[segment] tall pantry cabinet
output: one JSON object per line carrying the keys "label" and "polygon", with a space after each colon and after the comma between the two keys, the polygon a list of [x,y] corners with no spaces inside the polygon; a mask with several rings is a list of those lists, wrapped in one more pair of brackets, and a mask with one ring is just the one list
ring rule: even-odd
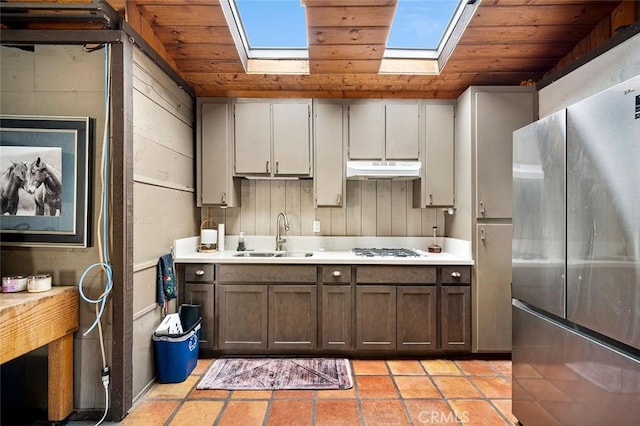
{"label": "tall pantry cabinet", "polygon": [[508,87],[487,86],[483,87],[470,87],[458,98],[456,107],[455,180],[456,207],[455,214],[446,216],[446,228],[450,237],[472,241],[472,256],[475,262],[472,278],[472,352],[511,352],[511,284],[512,194],[512,132],[534,121],[537,117],[537,97],[533,87],[518,86]]}

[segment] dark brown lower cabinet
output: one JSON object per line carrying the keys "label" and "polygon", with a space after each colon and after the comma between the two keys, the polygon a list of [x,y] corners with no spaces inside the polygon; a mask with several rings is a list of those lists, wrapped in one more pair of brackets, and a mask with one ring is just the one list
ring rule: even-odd
{"label": "dark brown lower cabinet", "polygon": [[317,285],[269,285],[268,332],[268,349],[315,349],[317,345]]}
{"label": "dark brown lower cabinet", "polygon": [[443,351],[467,352],[471,350],[470,266],[444,266],[440,269],[434,266],[322,265],[265,265],[223,264],[215,267],[211,264],[188,264],[178,268],[181,285],[181,303],[200,304],[203,319],[200,340],[201,351],[207,355],[211,352],[226,354],[264,354],[309,353],[315,350],[363,354],[379,352],[428,354]]}
{"label": "dark brown lower cabinet", "polygon": [[447,350],[471,350],[471,310],[470,305],[471,299],[469,286],[442,286],[441,293],[442,316],[441,321],[442,349]]}
{"label": "dark brown lower cabinet", "polygon": [[352,290],[350,285],[323,285],[321,299],[321,347],[325,349],[348,350],[352,349],[352,329],[353,325],[352,302]]}
{"label": "dark brown lower cabinet", "polygon": [[206,284],[185,283],[184,288],[184,296],[182,297],[183,303],[190,304],[200,305],[200,310],[202,319],[199,342],[201,352],[213,351],[215,347],[214,334],[214,330],[215,326],[214,321],[214,283]]}
{"label": "dark brown lower cabinet", "polygon": [[176,271],[178,279],[178,287],[179,303],[200,305],[200,314],[202,318],[199,343],[201,355],[210,354],[215,348],[215,296],[214,298],[215,288],[214,284],[215,270],[213,264],[186,264],[177,266]]}
{"label": "dark brown lower cabinet", "polygon": [[436,286],[367,286],[359,285],[356,289],[356,349],[421,351],[437,349],[437,297]]}
{"label": "dark brown lower cabinet", "polygon": [[244,284],[240,285],[217,285],[218,292],[219,326],[218,347],[222,350],[266,350],[268,346],[268,285],[259,285]]}
{"label": "dark brown lower cabinet", "polygon": [[383,285],[373,286],[358,285],[356,288],[356,349],[387,350],[396,350],[396,287]]}
{"label": "dark brown lower cabinet", "polygon": [[436,286],[400,286],[396,287],[397,307],[397,349],[405,351],[420,351],[437,349],[437,297]]}

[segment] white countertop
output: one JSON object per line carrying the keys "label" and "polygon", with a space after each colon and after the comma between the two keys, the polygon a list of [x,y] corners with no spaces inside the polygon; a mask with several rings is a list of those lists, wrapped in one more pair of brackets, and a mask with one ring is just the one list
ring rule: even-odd
{"label": "white countertop", "polygon": [[[312,253],[311,257],[255,257],[233,256],[243,252],[227,250],[221,252],[203,253],[198,252],[199,236],[174,241],[174,258],[176,263],[235,263],[276,264],[351,264],[374,265],[386,264],[393,265],[473,265],[474,263],[470,256],[470,242],[440,237],[437,243],[444,246],[444,253],[427,253],[426,248],[432,242],[432,238],[416,237],[287,237],[284,251]],[[357,256],[350,251],[353,247],[406,248],[419,252],[422,256],[401,258],[393,257],[365,257]],[[273,252],[275,238],[270,236],[246,236],[248,252]],[[234,249],[237,245],[237,236],[226,236],[225,247]]]}

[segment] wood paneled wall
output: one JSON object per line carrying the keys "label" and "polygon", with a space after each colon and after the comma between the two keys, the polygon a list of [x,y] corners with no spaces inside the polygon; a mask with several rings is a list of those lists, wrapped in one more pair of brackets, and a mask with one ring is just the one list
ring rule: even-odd
{"label": "wood paneled wall", "polygon": [[[54,285],[77,285],[85,269],[99,259],[95,235],[100,199],[100,157],[104,124],[104,49],[88,53],[80,46],[37,45],[31,50],[4,46],[0,47],[0,110],[2,114],[48,116],[86,116],[94,118],[93,163],[93,194],[89,220],[93,229],[93,246],[84,249],[53,247],[1,247],[1,265],[2,275],[50,273]],[[74,408],[79,409],[101,409],[104,405],[104,397],[99,372],[101,365],[100,349],[97,332],[83,335],[95,318],[94,305],[81,302],[79,309],[80,318],[79,331],[74,338],[74,367],[76,374],[74,378]],[[25,369],[23,378],[28,381],[30,387],[22,387],[20,383],[12,384],[18,395],[21,388],[30,393],[18,399],[25,407],[32,408],[41,402],[46,402],[46,375],[28,373],[39,371],[41,361],[46,359],[40,350],[27,356],[23,365]],[[105,276],[98,271],[87,275],[82,289],[91,297],[96,297],[104,290]],[[106,317],[103,321],[108,359],[111,352],[111,333],[110,320]]]}
{"label": "wood paneled wall", "polygon": [[[153,381],[155,374],[152,342],[150,337],[161,320],[161,310],[156,303],[156,267],[159,256],[169,253],[174,239],[195,235],[199,226],[199,210],[195,207],[194,192],[193,107],[193,100],[139,50],[134,50],[133,83],[134,177],[133,212],[134,252],[133,267],[133,394],[135,399]],[[175,300],[169,309],[175,310]]]}
{"label": "wood paneled wall", "polygon": [[313,236],[312,225],[313,220],[320,220],[321,232],[317,235],[330,236],[432,236],[433,226],[438,226],[438,235],[445,235],[443,210],[438,208],[413,208],[412,182],[381,180],[347,181],[347,190],[344,208],[314,208],[313,184],[311,179],[291,180],[245,180],[241,181],[241,208],[228,208],[208,207],[202,209],[202,220],[211,219],[217,223],[225,223],[226,234],[237,234],[241,231],[248,235],[276,235],[276,218],[279,212],[286,212],[291,226],[287,234],[297,236]]}
{"label": "wood paneled wall", "polygon": [[617,32],[634,23],[640,21],[640,3],[636,1],[622,1],[618,7],[612,11],[609,16],[598,23],[588,36],[584,38],[550,70],[545,75],[545,77],[558,71],[574,62],[583,55],[593,50],[600,45],[611,38]]}

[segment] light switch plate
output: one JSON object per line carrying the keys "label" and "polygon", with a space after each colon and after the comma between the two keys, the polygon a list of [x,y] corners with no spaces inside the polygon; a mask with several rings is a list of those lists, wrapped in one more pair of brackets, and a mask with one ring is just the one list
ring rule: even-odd
{"label": "light switch plate", "polygon": [[320,231],[320,221],[316,220],[314,220],[312,224],[312,232],[317,233],[321,232]]}

